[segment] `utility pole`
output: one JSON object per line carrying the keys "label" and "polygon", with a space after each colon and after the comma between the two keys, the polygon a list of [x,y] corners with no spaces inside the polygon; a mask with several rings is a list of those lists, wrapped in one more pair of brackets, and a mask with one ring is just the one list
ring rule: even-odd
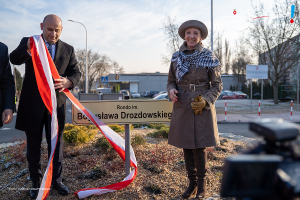
{"label": "utility pole", "polygon": [[213,51],[213,0],[211,0],[211,51]]}
{"label": "utility pole", "polygon": [[15,70],[16,70],[15,66],[13,65],[14,72],[14,76],[15,88],[16,93],[15,94],[16,96],[17,90],[17,85],[16,78],[16,74]]}

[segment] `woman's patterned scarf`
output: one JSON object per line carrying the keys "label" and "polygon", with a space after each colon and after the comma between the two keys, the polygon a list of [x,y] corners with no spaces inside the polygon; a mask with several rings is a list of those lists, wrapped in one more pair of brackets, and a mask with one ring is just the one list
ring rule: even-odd
{"label": "woman's patterned scarf", "polygon": [[171,61],[172,62],[176,61],[176,77],[178,82],[182,80],[183,76],[187,73],[188,73],[191,67],[196,66],[196,68],[200,70],[205,68],[213,70],[221,71],[221,65],[219,61],[212,51],[209,50],[203,47],[201,52],[198,52],[196,49],[194,53],[190,55],[186,55],[184,52],[180,52],[178,51],[173,54]]}

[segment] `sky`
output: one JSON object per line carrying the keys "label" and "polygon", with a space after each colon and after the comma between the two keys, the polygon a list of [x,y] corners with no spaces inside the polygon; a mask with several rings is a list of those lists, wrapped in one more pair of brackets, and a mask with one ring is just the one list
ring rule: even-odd
{"label": "sky", "polygon": [[[176,19],[175,23],[179,25],[188,20],[195,19],[202,21],[206,25],[208,29],[211,29],[211,0],[205,0],[125,0],[25,0],[0,0],[0,41],[7,45],[11,53],[19,44],[22,38],[31,36],[41,34],[40,25],[44,17],[48,14],[55,14],[61,17],[63,24],[63,29],[60,39],[65,42],[71,45],[76,49],[85,49],[86,45],[86,35],[84,27],[80,24],[68,21],[69,19],[83,23],[87,29],[87,42],[88,48],[101,54],[105,54],[123,66],[126,73],[156,72],[167,73],[170,67],[162,64],[162,55],[169,55],[166,44],[168,44],[162,29],[163,22],[167,16]],[[251,4],[251,0],[213,0],[213,13],[214,17],[213,26],[214,31],[218,31],[223,32],[223,39],[227,38],[232,46],[249,24],[247,21],[252,8]],[[23,76],[25,69],[24,64],[20,66],[16,66]],[[271,3],[275,0],[261,0],[261,2],[266,2]],[[253,0],[252,4],[256,5],[259,0]],[[233,9],[236,9],[237,14],[233,15]]]}

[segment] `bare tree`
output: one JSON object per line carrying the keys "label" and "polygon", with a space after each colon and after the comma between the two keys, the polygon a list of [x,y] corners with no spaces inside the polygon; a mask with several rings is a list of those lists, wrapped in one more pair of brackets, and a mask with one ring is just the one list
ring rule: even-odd
{"label": "bare tree", "polygon": [[116,61],[112,61],[111,71],[116,74],[121,74],[125,72],[123,66],[120,66]]}
{"label": "bare tree", "polygon": [[[88,83],[89,89],[91,88],[93,84],[98,78],[99,81],[101,76],[106,76],[112,69],[113,73],[116,70],[123,73],[124,71],[123,67],[120,67],[118,63],[115,61],[111,61],[111,59],[106,55],[102,55],[96,52],[94,52],[90,49],[88,52]],[[84,89],[85,83],[85,53],[85,49],[77,49],[75,53],[78,59],[78,65],[80,70],[82,74],[81,79],[78,85],[80,89]]]}
{"label": "bare tree", "polygon": [[214,38],[214,44],[216,44],[214,48],[214,52],[216,56],[222,65],[223,61],[223,49],[222,42],[223,44],[222,38],[222,34],[218,32],[216,39],[216,42]]}
{"label": "bare tree", "polygon": [[225,47],[224,51],[225,55],[224,62],[225,70],[225,74],[228,74],[230,69],[231,63],[231,51],[229,46],[229,42],[226,38],[225,40]]}
{"label": "bare tree", "polygon": [[168,65],[170,64],[170,60],[173,54],[174,53],[179,50],[180,47],[183,42],[183,41],[178,34],[178,30],[179,26],[176,24],[175,23],[175,17],[173,20],[170,16],[166,16],[165,21],[164,19],[162,29],[164,32],[165,36],[165,40],[167,40],[167,45],[168,55],[162,55],[162,63],[166,65]]}
{"label": "bare tree", "polygon": [[[277,17],[273,19],[265,18],[260,18],[249,21],[251,25],[248,29],[248,36],[245,41],[258,56],[259,54],[259,64],[266,64],[270,67],[268,73],[269,79],[272,83],[274,91],[274,103],[278,105],[278,86],[281,78],[295,69],[300,58],[299,50],[300,52],[299,37],[300,30],[299,25],[300,22],[298,12],[299,5],[297,1],[287,0],[282,1],[275,1],[272,7],[272,11]],[[265,11],[264,4],[262,3],[257,6],[253,6],[254,14],[258,17],[266,14]],[[295,10],[294,23],[290,23],[290,16],[285,13],[290,13],[290,6],[294,4],[298,10]]]}
{"label": "bare tree", "polygon": [[235,48],[234,53],[235,55],[232,62],[232,67],[231,69],[233,74],[238,75],[238,83],[239,81],[242,85],[246,84],[246,66],[247,64],[251,64],[252,60],[252,59],[248,50],[242,39],[239,39],[241,40],[235,42]]}

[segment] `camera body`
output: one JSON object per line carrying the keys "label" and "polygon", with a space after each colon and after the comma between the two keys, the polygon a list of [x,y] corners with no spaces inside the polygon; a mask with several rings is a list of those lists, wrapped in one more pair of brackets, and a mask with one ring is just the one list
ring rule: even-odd
{"label": "camera body", "polygon": [[237,197],[237,199],[247,199],[258,200],[262,199],[267,200],[290,200],[300,197],[300,139],[299,135],[300,131],[300,126],[294,123],[288,122],[281,119],[262,119],[264,120],[255,121],[250,123],[250,129],[265,139],[254,148],[244,152],[240,155],[229,157],[226,159],[223,171],[223,176],[221,188],[221,197]]}

